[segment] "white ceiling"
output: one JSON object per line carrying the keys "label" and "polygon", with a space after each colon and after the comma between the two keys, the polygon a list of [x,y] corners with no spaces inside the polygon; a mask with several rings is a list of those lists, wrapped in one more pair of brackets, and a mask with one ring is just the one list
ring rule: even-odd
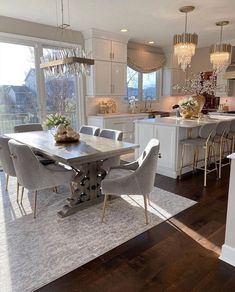
{"label": "white ceiling", "polygon": [[[92,28],[102,29],[113,32],[119,32],[122,27],[128,28],[128,35],[134,40],[145,43],[151,40],[155,41],[155,45],[162,46],[168,46],[172,44],[172,38],[175,33],[182,33],[184,29],[184,15],[178,11],[179,7],[187,5],[193,5],[197,8],[188,15],[188,32],[196,32],[199,36],[199,47],[207,46],[216,42],[219,37],[219,29],[215,25],[215,21],[226,20],[232,22],[224,29],[223,40],[235,39],[235,0],[193,0],[189,1],[181,0],[70,0],[70,20],[72,28],[79,31],[83,31]],[[0,9],[0,15],[12,17],[45,24],[56,26],[56,0],[6,0],[1,2]],[[59,4],[61,0],[57,0]]]}

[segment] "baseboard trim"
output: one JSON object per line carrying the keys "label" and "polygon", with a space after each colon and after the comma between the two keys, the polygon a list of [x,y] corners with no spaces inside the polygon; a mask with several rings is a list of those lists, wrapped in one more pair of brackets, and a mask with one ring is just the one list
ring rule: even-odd
{"label": "baseboard trim", "polygon": [[235,248],[233,248],[225,244],[222,247],[221,257],[220,255],[219,259],[233,266],[235,266]]}

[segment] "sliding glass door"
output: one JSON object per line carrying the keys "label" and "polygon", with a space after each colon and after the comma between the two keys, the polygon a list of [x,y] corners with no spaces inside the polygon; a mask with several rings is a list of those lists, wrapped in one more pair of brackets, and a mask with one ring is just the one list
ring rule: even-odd
{"label": "sliding glass door", "polygon": [[10,43],[0,42],[0,134],[13,132],[14,125],[28,123],[37,123],[40,119],[39,115],[38,88],[36,80],[35,67],[35,56],[34,47]]}

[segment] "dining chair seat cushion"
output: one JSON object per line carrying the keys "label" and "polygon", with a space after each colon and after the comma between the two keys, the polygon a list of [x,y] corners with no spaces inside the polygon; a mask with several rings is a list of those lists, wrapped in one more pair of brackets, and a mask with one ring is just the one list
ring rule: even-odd
{"label": "dining chair seat cushion", "polygon": [[105,178],[102,182],[102,192],[107,194],[118,195],[124,194],[129,195],[137,195],[141,193],[140,188],[139,190],[138,184],[135,183],[136,179],[136,178],[133,171],[125,169],[111,169]]}

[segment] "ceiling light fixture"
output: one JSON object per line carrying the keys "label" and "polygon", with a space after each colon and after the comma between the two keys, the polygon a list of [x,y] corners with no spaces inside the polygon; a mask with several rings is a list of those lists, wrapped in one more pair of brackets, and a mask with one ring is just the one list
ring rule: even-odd
{"label": "ceiling light fixture", "polygon": [[222,43],[222,39],[223,29],[224,26],[229,24],[229,21],[219,21],[221,22],[216,22],[216,26],[220,26],[220,33],[219,44],[215,44],[211,46],[210,51],[210,60],[213,65],[213,69],[215,72],[216,73],[220,72],[223,68],[229,64],[231,49],[231,45]]}
{"label": "ceiling light fixture", "polygon": [[195,51],[198,40],[198,36],[196,33],[190,34],[192,33],[187,33],[187,14],[195,9],[195,7],[193,6],[184,6],[179,9],[180,12],[185,13],[185,29],[184,33],[174,35],[173,43],[174,47],[174,55],[177,57],[178,63],[183,71],[185,71],[187,67],[191,62],[191,58],[195,55]]}
{"label": "ceiling light fixture", "polygon": [[119,31],[123,32],[128,32],[128,29],[124,28]]}
{"label": "ceiling light fixture", "polygon": [[152,41],[147,42],[150,44],[154,44],[156,42]]}
{"label": "ceiling light fixture", "polygon": [[[44,70],[44,74],[49,77],[50,76],[61,76],[75,74],[82,75],[80,74],[89,75],[90,73],[90,66],[94,64],[94,60],[86,58],[85,52],[78,47],[72,48],[67,48],[56,50],[52,50],[51,53],[46,56],[41,57],[41,61],[40,68]],[[68,23],[65,23],[64,18],[64,4],[63,0],[61,0],[61,25],[58,26],[58,30],[61,34],[62,37],[67,32],[71,31],[70,27],[69,14],[69,0],[68,1]],[[57,0],[56,1],[56,11],[57,9]]]}

